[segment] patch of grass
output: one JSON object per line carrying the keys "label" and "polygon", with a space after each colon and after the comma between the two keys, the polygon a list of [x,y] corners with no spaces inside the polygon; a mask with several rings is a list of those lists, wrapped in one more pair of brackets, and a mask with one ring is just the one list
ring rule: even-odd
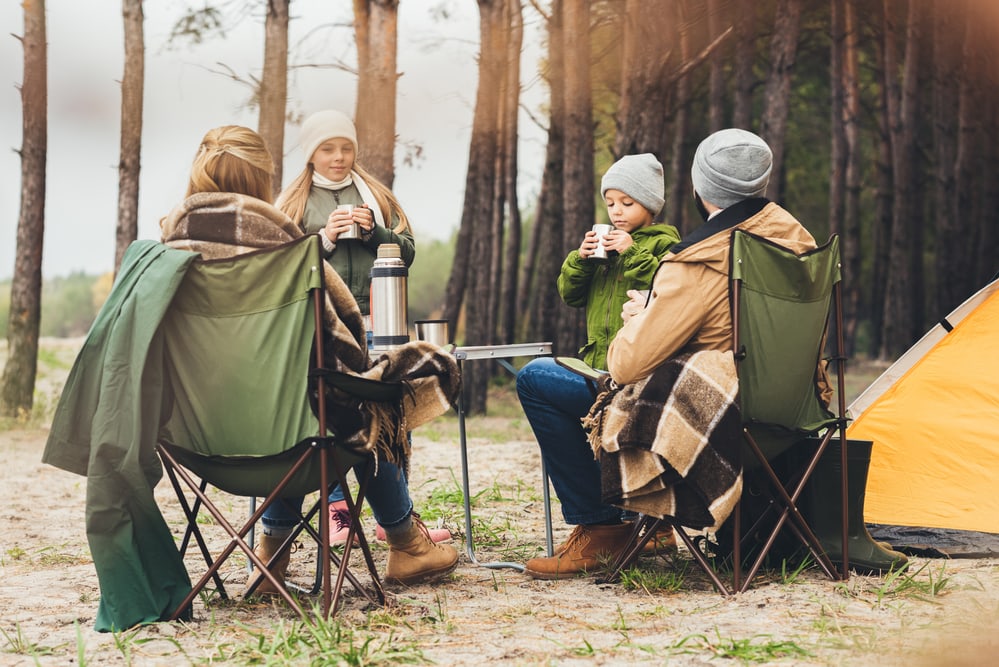
{"label": "patch of grass", "polygon": [[299,621],[282,621],[271,627],[260,631],[250,630],[246,643],[232,648],[219,658],[239,664],[296,665],[305,664],[354,666],[380,664],[421,664],[426,662],[416,642],[392,633],[382,638],[357,632],[335,620],[324,620],[317,612],[310,623]]}
{"label": "patch of grass", "polygon": [[788,658],[805,658],[814,657],[812,653],[790,641],[774,641],[770,635],[758,635],[748,638],[724,638],[719,635],[713,641],[704,635],[688,635],[675,644],[673,648],[682,648],[691,647],[710,652],[715,657],[738,660],[743,663],[751,663],[768,664],[776,660]]}
{"label": "patch of grass", "polygon": [[37,657],[54,655],[58,647],[51,647],[42,645],[29,640],[24,634],[19,624],[16,624],[12,631],[8,631],[0,626],[0,636],[3,640],[2,652],[7,653],[34,657],[37,663]]}
{"label": "patch of grass", "polygon": [[685,559],[673,557],[669,568],[633,567],[622,571],[620,575],[621,584],[625,590],[644,591],[649,594],[660,593],[672,593],[683,589],[690,562]]}

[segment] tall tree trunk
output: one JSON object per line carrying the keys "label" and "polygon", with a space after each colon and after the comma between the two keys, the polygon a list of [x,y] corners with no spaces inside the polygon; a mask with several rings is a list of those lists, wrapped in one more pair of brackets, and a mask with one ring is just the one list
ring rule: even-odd
{"label": "tall tree trunk", "polygon": [[281,190],[283,177],[284,138],[287,96],[288,44],[289,10],[290,0],[268,0],[265,24],[264,59],[259,94],[260,106],[259,111],[258,130],[273,159],[275,170],[272,184],[275,195]]}
{"label": "tall tree trunk", "polygon": [[773,34],[770,51],[770,68],[765,87],[760,134],[769,144],[773,152],[773,167],[767,191],[768,198],[775,201],[783,201],[784,148],[787,120],[790,103],[791,78],[797,52],[802,10],[802,0],[777,0]]}
{"label": "tall tree trunk", "polygon": [[523,284],[529,287],[527,311],[531,314],[527,337],[531,340],[555,341],[560,310],[560,301],[555,286],[563,258],[559,251],[562,246],[564,220],[563,173],[565,162],[565,69],[562,0],[553,0],[550,14],[547,20],[549,49],[547,62],[548,70],[546,77],[550,90],[548,127],[544,167],[533,232],[536,261],[525,266],[525,270],[531,271],[531,278]]}
{"label": "tall tree trunk", "polygon": [[[565,107],[566,113],[563,185],[564,225],[561,252],[562,257],[579,244],[586,230],[592,226],[595,218],[594,201],[594,151],[590,57],[591,51],[590,28],[590,0],[563,0],[565,66]],[[562,306],[554,348],[556,354],[575,354],[585,339],[585,319],[582,310]]]}
{"label": "tall tree trunk", "polygon": [[47,66],[45,5],[44,0],[24,0],[24,35],[21,41],[24,52],[24,79],[21,89],[22,102],[21,201],[17,232],[17,249],[12,282],[7,336],[8,354],[0,384],[0,415],[7,417],[27,417],[31,413],[37,368],[42,278],[41,270],[45,214],[47,130]]}
{"label": "tall tree trunk", "polygon": [[501,271],[502,279],[500,290],[500,340],[504,343],[513,343],[516,338],[516,323],[520,312],[517,299],[522,237],[522,226],[517,192],[518,150],[518,121],[520,94],[520,67],[523,42],[523,14],[520,0],[507,0],[507,24],[510,28],[507,45],[505,98],[503,102],[504,114],[503,133],[504,143],[503,147],[505,171],[503,175],[503,187],[507,209],[507,231],[505,237],[504,264]]}
{"label": "tall tree trunk", "polygon": [[125,52],[125,59],[122,85],[118,206],[114,267],[116,273],[127,248],[137,237],[137,226],[142,125],[143,118],[144,62],[144,21],[142,0],[123,0],[123,13]]}
{"label": "tall tree trunk", "polygon": [[[495,199],[496,180],[502,177],[496,170],[499,148],[498,137],[500,98],[506,59],[505,0],[479,0],[480,22],[480,45],[477,92],[473,120],[463,209],[454,262],[446,291],[445,316],[454,327],[462,302],[465,306],[465,344],[486,345],[493,343],[494,331],[491,326],[496,296],[490,293],[492,282],[488,274],[494,241],[490,233]],[[463,368],[463,391],[467,410],[470,414],[485,412],[487,387],[491,369],[485,364],[468,363]]]}
{"label": "tall tree trunk", "polygon": [[[972,222],[982,219],[981,190],[983,183],[981,164],[982,147],[995,142],[984,141],[981,130],[983,98],[982,91],[988,59],[985,55],[987,48],[987,33],[981,29],[983,22],[972,12],[967,12],[964,21],[964,39],[962,49],[962,69],[958,94],[958,134],[954,168],[956,183],[954,214],[958,220],[966,223],[968,238],[964,246],[968,252],[981,247],[979,229]],[[973,272],[965,272],[960,278],[965,294],[974,293],[995,271],[994,256],[989,255],[990,259],[985,272],[979,264]]]}
{"label": "tall tree trunk", "polygon": [[968,296],[965,292],[963,276],[967,274],[967,259],[970,249],[964,245],[967,238],[962,222],[957,216],[955,166],[957,147],[957,118],[955,100],[959,99],[958,77],[960,73],[961,39],[963,24],[959,19],[967,3],[963,0],[950,0],[946,3],[938,1],[933,4],[933,64],[934,68],[933,97],[935,164],[935,185],[934,189],[936,238],[942,241],[936,244],[935,288],[929,312],[935,317],[943,317]]}
{"label": "tall tree trunk", "polygon": [[[687,155],[686,142],[689,131],[690,77],[685,74],[677,80],[674,88],[676,104],[672,127],[673,135],[670,156],[670,178],[665,208],[667,221],[677,226],[682,233],[685,229],[684,215],[692,189],[690,183],[690,161]],[[684,0],[677,0],[674,6],[674,22],[678,26],[677,35],[681,64],[690,62],[691,57],[688,3]]]}
{"label": "tall tree trunk", "polygon": [[[725,81],[725,61],[729,56],[725,50],[718,49],[710,56],[709,69],[708,129],[710,134],[725,127],[725,102],[726,98]],[[726,25],[722,13],[722,0],[707,0],[708,24],[708,32],[711,37],[721,34]]]}
{"label": "tall tree trunk", "polygon": [[733,64],[735,93],[733,107],[733,126],[748,130],[752,128],[753,110],[753,90],[755,82],[753,70],[756,54],[755,42],[756,14],[756,0],[733,0],[735,7],[735,25],[737,33],[736,42],[733,50],[735,55]]}
{"label": "tall tree trunk", "polygon": [[672,51],[671,46],[663,44],[662,36],[673,34],[674,26],[670,25],[671,7],[674,0],[626,0],[623,21],[621,68],[618,109],[616,116],[617,128],[613,150],[615,159],[627,154],[651,152],[663,157],[670,100],[670,87],[666,85],[667,67]]}
{"label": "tall tree trunk", "polygon": [[893,135],[894,119],[898,113],[900,90],[896,74],[898,66],[897,49],[897,26],[889,10],[891,0],[882,0],[884,4],[881,12],[875,15],[880,19],[882,39],[880,47],[876,51],[880,81],[881,105],[877,118],[879,131],[878,135],[877,186],[875,201],[875,218],[873,224],[872,262],[870,302],[871,339],[868,353],[874,356],[881,356],[883,341],[887,278],[889,271],[892,225],[892,213],[894,202]]}
{"label": "tall tree trunk", "polygon": [[906,349],[919,334],[922,324],[919,320],[917,303],[922,299],[922,271],[915,270],[913,259],[921,248],[921,209],[922,197],[917,185],[919,176],[916,172],[919,156],[917,145],[918,111],[918,73],[923,36],[920,3],[912,2],[909,6],[906,34],[906,41],[899,114],[892,119],[894,187],[891,251],[890,255],[881,357],[887,359],[894,359]]}
{"label": "tall tree trunk", "polygon": [[846,279],[843,289],[844,335],[847,354],[851,356],[855,350],[857,329],[859,325],[861,305],[862,258],[863,250],[861,235],[861,151],[859,135],[860,118],[859,55],[859,29],[855,0],[847,0],[844,6],[843,93],[843,118],[845,145],[844,210],[842,261]]}
{"label": "tall tree trunk", "polygon": [[398,0],[354,0],[355,31],[358,53],[358,92],[355,113],[355,121],[361,153],[358,158],[368,171],[390,188],[394,181],[394,157],[396,130],[397,51]]}

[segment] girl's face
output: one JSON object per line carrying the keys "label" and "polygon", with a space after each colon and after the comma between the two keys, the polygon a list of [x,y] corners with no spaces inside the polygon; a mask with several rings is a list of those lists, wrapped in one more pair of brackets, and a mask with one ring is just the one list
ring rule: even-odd
{"label": "girl's face", "polygon": [[316,172],[333,181],[341,181],[345,179],[353,167],[355,156],[355,149],[353,143],[347,138],[332,138],[322,143],[315,151],[311,157],[310,161],[313,165]]}
{"label": "girl's face", "polygon": [[652,224],[653,216],[649,210],[626,194],[616,189],[608,189],[605,194],[605,200],[610,220],[614,227],[629,233]]}

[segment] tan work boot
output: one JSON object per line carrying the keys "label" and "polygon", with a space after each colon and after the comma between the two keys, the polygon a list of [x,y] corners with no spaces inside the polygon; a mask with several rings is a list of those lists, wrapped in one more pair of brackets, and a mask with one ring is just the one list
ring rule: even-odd
{"label": "tan work boot", "polygon": [[412,584],[429,580],[447,573],[456,567],[458,559],[458,552],[453,546],[433,543],[425,525],[417,517],[411,517],[411,527],[400,535],[387,534],[389,549],[387,566],[384,577],[385,583]]}
{"label": "tan work boot", "polygon": [[643,547],[642,553],[647,555],[650,554],[663,554],[677,551],[677,546],[676,537],[672,526],[668,524],[663,524]]}
{"label": "tan work boot", "polygon": [[[262,579],[260,583],[253,591],[254,596],[270,596],[279,595],[278,589],[268,579],[264,577],[260,569],[255,567],[248,578],[244,595],[255,582]],[[261,535],[259,542],[254,549],[254,553],[266,564],[277,551],[286,538]],[[293,548],[289,548],[283,555],[270,569],[274,577],[283,585],[288,568]]]}
{"label": "tan work boot", "polygon": [[631,524],[624,523],[615,525],[578,525],[563,544],[558,547],[554,556],[529,559],[525,565],[525,574],[538,579],[557,579],[570,578],[582,573],[591,572],[605,565],[615,558],[625,546],[633,528]]}

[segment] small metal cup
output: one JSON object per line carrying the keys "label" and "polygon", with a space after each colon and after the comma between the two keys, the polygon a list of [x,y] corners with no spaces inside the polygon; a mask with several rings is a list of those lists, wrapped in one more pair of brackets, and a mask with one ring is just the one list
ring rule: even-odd
{"label": "small metal cup", "polygon": [[419,320],[415,322],[416,340],[426,341],[438,346],[443,347],[449,344],[448,320]]}
{"label": "small metal cup", "polygon": [[597,234],[598,245],[594,252],[590,257],[590,259],[597,260],[608,260],[608,252],[603,244],[603,239],[605,235],[613,229],[613,225],[607,224],[595,224],[591,229]]}
{"label": "small metal cup", "polygon": [[[361,239],[361,234],[360,225],[354,222],[351,227],[338,235],[337,240]],[[347,204],[337,205],[336,210],[345,210],[352,213],[354,205]]]}

